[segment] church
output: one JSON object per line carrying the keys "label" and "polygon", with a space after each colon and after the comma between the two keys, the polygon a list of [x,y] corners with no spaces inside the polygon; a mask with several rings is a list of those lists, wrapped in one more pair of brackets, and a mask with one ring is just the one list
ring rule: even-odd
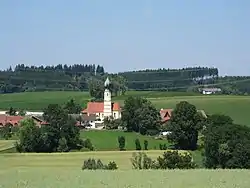
{"label": "church", "polygon": [[104,102],[88,102],[87,106],[88,107],[81,112],[89,116],[94,114],[95,116],[96,114],[96,120],[100,122],[103,122],[104,118],[108,117],[112,117],[113,119],[117,119],[121,118],[121,109],[119,103],[115,102],[112,102],[111,97],[112,99],[112,96],[111,91],[107,88],[109,88],[110,82],[109,78],[107,78],[104,84],[105,88],[104,93]]}

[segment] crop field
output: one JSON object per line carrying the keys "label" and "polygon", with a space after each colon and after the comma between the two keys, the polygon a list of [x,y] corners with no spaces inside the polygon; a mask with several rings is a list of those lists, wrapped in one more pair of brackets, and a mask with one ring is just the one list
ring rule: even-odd
{"label": "crop field", "polygon": [[14,146],[14,142],[16,141],[12,140],[0,140],[0,151],[2,151],[10,148]]}
{"label": "crop field", "polygon": [[[133,151],[126,151],[122,152],[116,151],[101,151],[97,152],[71,153],[35,154],[0,154],[0,188],[48,188],[57,187],[64,188],[73,187],[106,188],[127,188],[125,187],[136,188],[140,187],[147,188],[156,188],[160,187],[173,188],[209,188],[213,187],[224,188],[248,188],[250,183],[249,177],[250,175],[250,171],[244,170],[205,170],[201,169],[191,170],[146,170],[140,171],[136,170],[132,170],[130,159]],[[118,164],[119,170],[115,171],[82,171],[81,168],[83,160],[90,157],[98,158],[106,162],[113,160]],[[150,157],[155,158],[160,155],[161,155],[162,151],[152,151],[147,152]]]}
{"label": "crop field", "polygon": [[[174,108],[177,103],[184,100],[196,105],[198,109],[203,109],[207,114],[218,113],[228,115],[234,119],[235,123],[241,124],[250,125],[250,117],[248,113],[250,110],[250,96],[225,96],[221,95],[209,96],[198,95],[194,93],[176,92],[177,93],[169,92],[145,91],[130,91],[124,96],[115,97],[113,100],[119,102],[123,104],[124,99],[129,96],[142,96],[148,98],[158,109],[163,108]],[[81,104],[82,106],[86,105],[86,102],[89,101],[90,97],[87,92],[31,92],[27,93],[3,94],[0,95],[0,109],[7,109],[11,107],[11,106],[18,109],[33,110],[41,111],[44,108],[49,104],[53,103],[62,104],[71,98],[75,99],[77,103]]]}

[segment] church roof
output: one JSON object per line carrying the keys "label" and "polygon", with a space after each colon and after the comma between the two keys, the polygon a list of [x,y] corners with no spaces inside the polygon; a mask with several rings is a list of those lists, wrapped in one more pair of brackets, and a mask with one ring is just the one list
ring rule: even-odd
{"label": "church roof", "polygon": [[[93,114],[98,113],[103,113],[104,111],[104,103],[102,102],[88,102],[87,106],[88,107],[81,112],[86,113]],[[120,111],[121,109],[119,103],[115,102],[113,103],[112,104],[112,111]]]}

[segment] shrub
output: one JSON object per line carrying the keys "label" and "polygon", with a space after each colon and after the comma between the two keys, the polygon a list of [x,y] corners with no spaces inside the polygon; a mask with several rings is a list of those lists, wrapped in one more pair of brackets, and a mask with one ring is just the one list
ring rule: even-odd
{"label": "shrub", "polygon": [[69,148],[67,144],[67,140],[64,138],[60,138],[59,141],[59,145],[57,149],[57,151],[62,152],[68,152],[69,150]]}
{"label": "shrub", "polygon": [[83,147],[89,149],[91,151],[95,150],[94,149],[94,148],[92,144],[90,139],[87,139],[83,141]]}
{"label": "shrub", "polygon": [[118,169],[118,168],[117,164],[113,161],[111,162],[109,162],[107,166],[106,164],[106,169],[109,170],[114,170]]}
{"label": "shrub", "polygon": [[144,140],[144,150],[148,150],[148,141],[146,140]]}
{"label": "shrub", "polygon": [[158,157],[157,161],[158,165],[158,168],[163,169],[190,169],[195,168],[195,164],[193,162],[191,154],[185,153],[184,154],[177,151],[167,151],[166,153],[165,151],[162,157]]}
{"label": "shrub", "polygon": [[157,168],[155,161],[154,161],[150,158],[143,152],[139,152],[137,153],[133,153],[132,155],[131,162],[134,169],[140,169],[138,170],[145,169],[152,169]]}
{"label": "shrub", "polygon": [[119,136],[118,139],[119,147],[120,151],[126,150],[125,149],[125,137],[123,136]]}
{"label": "shrub", "polygon": [[82,170],[99,170],[97,169],[102,170],[114,170],[118,169],[118,168],[117,164],[113,161],[108,163],[107,165],[103,164],[103,162],[99,159],[95,160],[95,159],[90,158],[86,160],[85,159],[83,166],[82,165]]}
{"label": "shrub", "polygon": [[166,144],[159,144],[159,146],[160,150],[164,150],[168,149]]}
{"label": "shrub", "polygon": [[165,151],[162,157],[159,156],[157,160],[153,160],[144,153],[142,152],[137,153],[133,153],[131,160],[132,165],[134,169],[181,169],[190,169],[195,168],[196,165],[193,163],[191,154],[184,153],[186,154],[181,154],[177,152],[179,151],[167,151],[166,153]]}
{"label": "shrub", "polygon": [[135,140],[136,150],[141,150],[141,146],[140,141],[138,138]]}

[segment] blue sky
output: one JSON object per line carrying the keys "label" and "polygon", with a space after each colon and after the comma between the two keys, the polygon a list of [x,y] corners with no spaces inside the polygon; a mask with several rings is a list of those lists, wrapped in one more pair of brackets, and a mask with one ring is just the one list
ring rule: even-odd
{"label": "blue sky", "polygon": [[222,75],[250,75],[250,0],[244,0],[126,0],[40,0],[1,0],[0,5],[0,68],[5,68],[20,63],[32,65],[72,64],[77,63],[90,64],[94,63],[103,65],[107,71],[112,72],[149,68],[180,68],[188,66],[213,66],[218,67]]}

